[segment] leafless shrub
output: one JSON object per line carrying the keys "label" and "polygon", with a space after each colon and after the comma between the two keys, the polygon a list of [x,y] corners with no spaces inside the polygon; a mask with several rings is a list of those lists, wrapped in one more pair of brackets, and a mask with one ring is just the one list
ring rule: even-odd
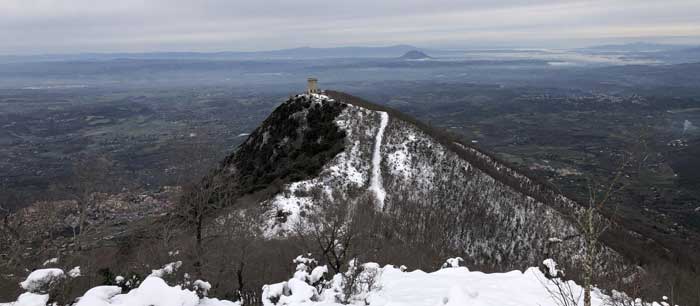
{"label": "leafless shrub", "polygon": [[357,258],[354,258],[348,265],[348,270],[342,274],[342,293],[341,302],[344,304],[349,304],[357,300],[364,301],[371,290],[378,290],[378,281],[380,270],[378,265],[368,264],[360,264]]}
{"label": "leafless shrub", "polygon": [[93,156],[77,161],[73,164],[71,177],[65,182],[59,182],[51,186],[54,194],[65,199],[69,199],[75,203],[75,208],[76,214],[72,217],[64,219],[64,222],[73,229],[73,237],[75,249],[79,250],[85,247],[85,242],[86,236],[97,231],[97,228],[92,228],[89,218],[100,200],[100,194],[115,192],[123,187],[112,174],[115,169],[115,162],[107,156]]}
{"label": "leafless shrub", "polygon": [[556,263],[550,259],[546,259],[540,269],[543,274],[543,277],[537,276],[538,280],[543,286],[554,303],[558,306],[578,306],[581,300],[583,294],[583,290],[579,289],[570,281],[564,279],[564,272],[556,268]]}
{"label": "leafless shrub", "polygon": [[356,194],[352,193],[344,194],[337,192],[329,195],[322,193],[315,193],[314,199],[318,206],[317,210],[306,215],[296,226],[295,231],[302,242],[306,244],[308,250],[321,255],[335,273],[340,273],[349,260],[361,254],[365,255],[373,249],[370,238],[375,234],[374,229],[376,213],[371,194],[367,192]]}

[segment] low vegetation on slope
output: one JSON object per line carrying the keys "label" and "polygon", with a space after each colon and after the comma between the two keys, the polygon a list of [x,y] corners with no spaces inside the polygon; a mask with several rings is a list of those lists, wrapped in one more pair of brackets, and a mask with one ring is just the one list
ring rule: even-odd
{"label": "low vegetation on slope", "polygon": [[223,161],[222,168],[236,175],[235,182],[242,193],[248,193],[267,186],[273,182],[283,183],[296,181],[309,177],[315,176],[326,162],[343,150],[345,133],[337,127],[334,120],[343,109],[345,105],[340,103],[325,103],[313,100],[306,96],[296,96],[279,106],[248,138],[238,150]]}
{"label": "low vegetation on slope", "polygon": [[[62,288],[69,286],[81,276],[80,267],[76,267],[67,272],[59,268],[47,268],[35,270],[20,284],[25,292],[18,296],[16,302],[0,303],[0,306],[44,306],[49,304],[57,306],[236,306],[247,305],[280,306],[289,305],[304,306],[323,305],[327,306],[356,305],[384,306],[393,305],[417,306],[434,305],[456,306],[473,305],[493,306],[516,305],[572,306],[581,304],[583,288],[574,282],[560,279],[562,272],[551,258],[544,260],[539,268],[533,266],[522,272],[516,270],[503,273],[484,273],[470,270],[464,266],[462,257],[450,258],[437,270],[429,273],[419,270],[409,270],[406,266],[380,265],[372,262],[362,263],[353,258],[349,263],[347,270],[339,273],[330,273],[328,267],[321,264],[309,254],[297,256],[292,262],[295,266],[293,276],[286,281],[263,285],[257,297],[249,296],[235,302],[211,297],[212,284],[203,280],[190,278],[188,273],[182,273],[182,261],[176,261],[154,270],[142,280],[128,279],[120,275],[114,276],[114,283],[91,288],[75,299],[66,301],[60,299]],[[664,296],[661,303],[649,303],[619,292],[606,293],[595,288],[590,306],[670,306],[668,298]]]}
{"label": "low vegetation on slope", "polygon": [[[79,263],[84,275],[80,283],[63,291],[63,301],[70,301],[92,287],[102,284],[114,285],[117,274],[141,283],[147,278],[141,273],[175,260],[182,260],[181,271],[187,271],[189,278],[209,281],[212,296],[233,300],[259,295],[259,288],[273,280],[285,279],[296,269],[285,261],[297,254],[310,252],[317,254],[330,273],[346,273],[353,268],[352,260],[405,264],[413,269],[434,270],[449,256],[461,255],[471,267],[485,271],[523,270],[551,256],[563,262],[570,278],[578,278],[577,268],[583,254],[580,227],[573,226],[578,206],[545,185],[518,172],[481,151],[398,113],[337,92],[328,92],[334,101],[323,95],[298,95],[280,105],[264,123],[231,155],[201,180],[185,187],[173,210],[130,226],[113,241],[61,254],[61,263]],[[620,288],[603,277],[628,280],[622,285],[657,297],[659,276],[631,265],[618,265],[619,255],[605,248],[596,264],[596,282],[605,288]],[[386,192],[384,202],[379,200],[377,189]],[[631,267],[633,271],[620,271],[618,267]],[[374,164],[372,157],[378,154],[381,159]]]}

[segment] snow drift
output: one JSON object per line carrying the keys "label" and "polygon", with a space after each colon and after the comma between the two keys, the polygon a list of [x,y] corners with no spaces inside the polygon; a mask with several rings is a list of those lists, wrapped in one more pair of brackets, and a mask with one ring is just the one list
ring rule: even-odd
{"label": "snow drift", "polygon": [[[162,269],[156,270],[135,288],[126,293],[122,294],[122,289],[118,286],[97,286],[87,291],[83,296],[78,298],[75,302],[67,305],[76,306],[241,306],[241,302],[235,302],[206,297],[207,290],[211,287],[208,283],[198,280],[191,285],[198,290],[190,290],[178,285],[170,286],[161,277],[173,273],[182,263],[176,262],[165,265]],[[58,285],[62,281],[67,281],[63,270],[56,268],[35,270],[29,274],[25,281],[21,282],[20,286],[27,291],[19,296],[16,301],[7,303],[0,303],[0,306],[44,306],[49,305],[51,289]],[[76,277],[75,268],[68,274],[71,278]],[[54,303],[50,304],[56,306],[65,306]],[[118,275],[117,279],[124,279]]]}
{"label": "snow drift", "polygon": [[[486,273],[475,271],[470,271],[467,267],[459,266],[462,262],[461,258],[449,258],[441,269],[430,273],[419,270],[408,272],[402,267],[387,265],[382,268],[376,263],[357,264],[355,260],[351,261],[347,272],[337,274],[329,278],[322,284],[314,284],[308,280],[308,267],[300,267],[289,281],[265,286],[263,290],[263,305],[268,306],[296,305],[301,306],[337,306],[350,304],[357,305],[384,306],[462,306],[467,305],[490,306],[520,306],[524,305],[561,306],[560,293],[569,294],[571,298],[568,305],[583,305],[583,288],[571,280],[567,281],[548,275],[553,270],[558,271],[555,262],[551,259],[544,260],[542,268],[531,267],[523,272],[516,270],[503,273]],[[633,299],[619,292],[614,291],[609,295],[593,287],[592,298],[592,305],[669,306],[667,302],[655,303],[645,303],[638,299]],[[567,292],[561,292],[558,288],[566,288]]]}
{"label": "snow drift", "polygon": [[[582,305],[583,288],[572,281],[559,278],[563,274],[553,259],[545,259],[540,268],[533,267],[522,272],[517,270],[503,273],[486,273],[470,270],[462,265],[464,261],[458,257],[447,259],[440,269],[430,273],[418,270],[408,272],[405,266],[380,265],[372,262],[361,264],[354,259],[349,262],[345,272],[329,276],[327,267],[307,254],[293,259],[297,269],[289,280],[261,287],[262,305],[267,306],[332,306],[349,305],[390,306],[455,306],[459,305],[504,306],[536,305],[541,306],[561,306],[561,293],[571,295],[567,305]],[[180,267],[180,261],[164,265],[162,269],[156,270],[135,288],[124,294],[119,286],[98,286],[90,289],[72,303],[64,305],[50,304],[59,306],[244,306],[245,302],[236,302],[206,297],[211,285],[202,280],[179,282],[184,285],[169,285],[162,277],[171,274]],[[0,303],[0,306],[46,306],[50,302],[50,287],[61,280],[70,281],[60,268],[34,270],[20,286],[29,292],[20,295],[16,301],[8,303]],[[592,305],[669,306],[667,302],[655,303],[645,303],[638,299],[633,299],[620,292],[612,291],[609,295],[594,287],[592,293]]]}

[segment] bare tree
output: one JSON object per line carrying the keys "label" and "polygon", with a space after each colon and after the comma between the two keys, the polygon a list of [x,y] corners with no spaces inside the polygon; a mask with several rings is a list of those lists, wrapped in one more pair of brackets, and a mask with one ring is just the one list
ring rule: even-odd
{"label": "bare tree", "polygon": [[619,205],[619,201],[614,201],[615,197],[628,187],[631,181],[632,175],[637,175],[642,169],[648,158],[647,137],[642,133],[639,137],[635,146],[630,149],[619,154],[620,162],[612,178],[607,184],[597,185],[591,180],[588,186],[588,203],[575,217],[575,223],[584,243],[583,270],[584,306],[591,306],[591,293],[593,278],[596,273],[596,260],[601,249],[600,238],[611,226],[610,220],[603,217],[604,210],[608,210],[610,217],[616,215]]}
{"label": "bare tree", "polygon": [[238,294],[250,288],[247,281],[256,268],[255,260],[262,250],[261,246],[263,239],[262,230],[260,227],[261,219],[261,215],[256,212],[251,212],[243,210],[234,210],[220,215],[213,223],[217,230],[215,236],[211,237],[214,245],[222,251],[211,254],[215,257],[211,266],[215,271],[214,288],[216,289],[223,285],[232,283],[229,276],[234,275],[237,286],[233,289]]}
{"label": "bare tree", "polygon": [[[631,150],[622,152],[620,156],[620,161],[611,179],[605,184],[596,183],[594,179],[589,179],[587,201],[586,205],[582,205],[580,209],[572,213],[572,218],[578,231],[578,235],[567,237],[563,240],[575,238],[581,238],[583,245],[582,271],[583,289],[583,306],[591,306],[591,295],[593,280],[599,272],[596,267],[602,247],[600,240],[602,236],[611,226],[610,218],[616,214],[619,204],[615,199],[619,194],[629,186],[631,179],[630,173],[635,174],[640,172],[648,157],[645,137],[640,137],[636,147]],[[575,300],[564,298],[573,296],[570,293],[571,289],[564,286],[556,286],[557,290],[551,292],[556,302],[560,305],[567,305]],[[608,218],[604,217],[606,210],[609,214]]]}
{"label": "bare tree", "polygon": [[311,249],[318,250],[335,273],[339,273],[351,258],[354,258],[367,251],[365,246],[360,245],[362,240],[366,240],[371,232],[374,212],[373,200],[370,193],[363,193],[353,199],[349,199],[346,195],[337,192],[330,196],[318,191],[314,197],[319,206],[317,211],[309,215],[297,224],[296,232],[303,240],[310,244]]}
{"label": "bare tree", "polygon": [[118,190],[121,187],[115,175],[113,175],[114,163],[111,159],[105,156],[97,156],[78,161],[73,164],[72,175],[68,181],[63,184],[51,186],[55,192],[75,202],[76,208],[76,216],[73,218],[67,218],[66,221],[74,230],[74,242],[77,249],[84,248],[84,240],[90,230],[89,214],[93,211],[99,200],[99,193],[105,193]]}
{"label": "bare tree", "polygon": [[225,189],[225,185],[221,176],[213,175],[208,175],[198,182],[189,184],[184,187],[182,195],[176,206],[176,214],[184,220],[184,224],[193,229],[195,246],[194,254],[195,258],[194,264],[197,271],[201,276],[202,271],[203,249],[204,248],[206,223],[211,213],[218,208],[221,208],[223,203],[230,200],[232,195]]}
{"label": "bare tree", "polygon": [[356,301],[361,301],[368,305],[367,298],[370,292],[380,288],[380,283],[378,282],[380,271],[379,265],[375,263],[368,263],[362,264],[359,258],[353,258],[348,264],[347,272],[342,273],[342,280],[340,294],[337,298],[341,304],[352,304]]}
{"label": "bare tree", "polygon": [[549,262],[554,266],[541,266],[540,269],[543,273],[544,279],[538,276],[538,280],[543,286],[552,300],[559,306],[578,306],[581,299],[581,290],[577,290],[572,284],[572,282],[563,279],[564,275],[563,271],[556,269],[556,263],[552,260]]}
{"label": "bare tree", "polygon": [[589,184],[589,195],[588,204],[576,218],[576,224],[579,231],[582,236],[584,244],[583,269],[584,306],[591,306],[591,290],[594,273],[594,265],[599,252],[600,247],[599,242],[602,235],[610,226],[610,222],[606,219],[602,218],[600,212],[609,201],[614,194],[620,191],[624,188],[624,184],[618,184],[619,180],[622,175],[623,166],[619,169],[610,183],[602,192],[598,192],[593,184]]}
{"label": "bare tree", "polygon": [[0,258],[2,258],[2,267],[15,265],[17,261],[21,258],[20,253],[21,238],[22,228],[24,224],[24,219],[12,215],[7,208],[0,204],[0,240],[2,247],[0,247]]}
{"label": "bare tree", "polygon": [[7,190],[3,185],[0,194],[0,260],[0,266],[4,270],[8,268],[15,267],[24,260],[22,254],[24,250],[22,246],[25,235],[24,229],[26,225],[26,220],[23,216],[24,212],[21,208],[14,212],[10,209],[13,207],[17,208],[20,201],[16,194]]}
{"label": "bare tree", "polygon": [[[593,180],[589,180],[587,205],[574,215],[575,224],[583,241],[584,247],[584,255],[582,260],[583,284],[583,305],[591,306],[591,294],[593,279],[596,274],[596,261],[601,250],[600,238],[611,226],[610,219],[603,217],[605,209],[613,216],[617,213],[619,202],[613,199],[630,185],[631,177],[627,172],[635,174],[639,173],[648,157],[648,151],[645,137],[640,137],[636,147],[629,151],[625,151],[620,154],[621,160],[611,180],[606,184],[596,184]],[[627,180],[623,181],[626,176]]]}

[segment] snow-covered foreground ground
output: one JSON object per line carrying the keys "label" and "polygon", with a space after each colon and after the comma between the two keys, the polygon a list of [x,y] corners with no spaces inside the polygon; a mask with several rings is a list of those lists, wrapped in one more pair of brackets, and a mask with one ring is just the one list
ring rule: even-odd
{"label": "snow-covered foreground ground", "polygon": [[[191,290],[186,289],[179,285],[170,286],[161,278],[172,273],[181,266],[181,262],[174,262],[166,265],[161,269],[155,270],[135,288],[123,294],[121,286],[97,286],[87,291],[84,295],[68,305],[75,306],[240,306],[240,302],[233,302],[206,297],[206,292],[212,287],[209,283],[199,280],[185,283]],[[56,268],[39,269],[31,272],[24,281],[19,284],[26,292],[19,296],[16,301],[7,303],[0,303],[0,306],[63,306],[51,300],[51,291],[62,284],[76,278],[81,277],[80,267],[75,267],[66,274],[63,270]],[[123,277],[117,276],[117,284],[125,281]]]}
{"label": "snow-covered foreground ground", "polygon": [[[556,305],[545,289],[546,278],[537,268],[531,268],[523,272],[517,271],[487,274],[480,272],[473,272],[464,267],[443,269],[430,273],[421,271],[403,272],[397,269],[383,269],[381,285],[381,290],[371,297],[372,305],[381,305],[390,306],[409,305],[413,306],[462,305],[505,306],[514,305]],[[593,305],[602,305],[602,297],[598,294],[594,294]]]}
{"label": "snow-covered foreground ground", "polygon": [[[514,271],[503,273],[486,273],[469,271],[466,267],[448,267],[429,273],[418,270],[408,272],[390,265],[380,268],[377,264],[370,263],[362,265],[363,269],[353,295],[348,298],[343,294],[349,274],[343,278],[338,275],[316,297],[310,293],[311,286],[303,290],[298,281],[306,279],[303,271],[299,271],[287,282],[269,285],[273,294],[263,293],[263,299],[267,305],[334,306],[347,302],[354,304],[376,306],[443,306],[472,305],[495,306],[524,305],[557,306],[558,304],[547,289],[556,290],[554,283],[548,280],[538,268],[530,268],[524,272]],[[582,304],[582,289],[572,281],[562,283],[572,290],[576,299]],[[592,305],[606,305],[607,297],[598,290],[593,291]]]}
{"label": "snow-covered foreground ground", "polygon": [[[324,266],[315,266],[315,260],[300,256],[294,261],[297,265],[297,271],[289,281],[264,286],[262,290],[263,304],[267,306],[279,305],[318,306],[335,306],[347,303],[358,305],[383,306],[503,306],[518,305],[559,306],[551,292],[558,292],[554,284],[537,268],[529,268],[525,272],[517,271],[502,273],[486,273],[470,271],[465,267],[459,267],[457,258],[448,260],[442,269],[429,273],[418,270],[407,272],[404,267],[398,268],[388,265],[382,268],[374,263],[355,265],[351,262],[347,273],[331,276],[326,274],[326,281],[321,280],[328,269]],[[155,270],[138,287],[123,295],[118,286],[100,286],[89,290],[72,305],[81,306],[241,306],[241,302],[233,302],[204,297],[209,287],[208,282],[196,281],[186,288],[168,285],[161,277],[171,272],[178,265],[168,264],[163,269]],[[29,292],[22,294],[16,302],[0,303],[0,306],[45,306],[49,297],[45,289],[59,281],[71,281],[60,269],[43,269],[32,272],[21,286]],[[592,306],[612,305],[608,297],[594,288],[592,298]],[[570,289],[578,304],[582,306],[582,288],[571,281],[560,283]],[[669,306],[666,302],[647,304],[638,300],[629,305]],[[547,265],[550,271],[556,271],[553,261]]]}
{"label": "snow-covered foreground ground", "polygon": [[[418,270],[408,272],[404,266],[399,268],[389,265],[381,268],[375,263],[368,263],[356,266],[351,262],[347,273],[336,275],[318,291],[313,291],[320,286],[316,282],[319,267],[311,269],[304,264],[297,265],[297,271],[289,281],[265,286],[263,294],[263,303],[267,306],[277,305],[302,306],[340,306],[344,304],[379,306],[519,306],[527,305],[546,306],[583,305],[583,288],[572,281],[563,281],[558,278],[548,279],[539,268],[531,267],[524,272],[516,271],[501,273],[485,273],[469,270],[465,267],[460,267],[462,258],[452,258],[447,260],[442,269],[430,273]],[[667,302],[644,303],[639,299],[632,299],[622,293],[614,292],[615,300],[593,287],[591,301],[593,306],[614,306],[618,305],[641,306],[670,306]],[[543,263],[548,275],[561,275],[553,260],[547,259]],[[354,285],[347,286],[352,278]],[[566,301],[562,300],[562,295],[567,296]]]}

